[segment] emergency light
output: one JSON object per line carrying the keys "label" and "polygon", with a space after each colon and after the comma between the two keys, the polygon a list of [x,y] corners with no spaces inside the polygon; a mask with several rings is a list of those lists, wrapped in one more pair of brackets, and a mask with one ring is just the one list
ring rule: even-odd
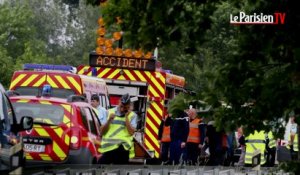
{"label": "emergency light", "polygon": [[68,65],[58,65],[42,64],[24,64],[23,67],[24,70],[30,70],[34,69],[39,70],[59,70],[64,71],[73,72],[75,71],[76,73],[76,68]]}
{"label": "emergency light", "polygon": [[42,91],[42,96],[51,96],[52,87],[49,85],[47,84],[43,86]]}

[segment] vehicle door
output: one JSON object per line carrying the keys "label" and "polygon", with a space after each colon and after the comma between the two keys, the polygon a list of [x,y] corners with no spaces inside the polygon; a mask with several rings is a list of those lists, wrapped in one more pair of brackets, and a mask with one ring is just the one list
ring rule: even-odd
{"label": "vehicle door", "polygon": [[0,172],[10,170],[14,172],[22,174],[21,173],[21,171],[17,172],[18,171],[17,169],[24,164],[24,155],[22,147],[22,143],[19,138],[18,133],[20,129],[17,123],[15,113],[10,101],[5,94],[0,91]]}
{"label": "vehicle door", "polygon": [[100,123],[98,118],[94,111],[91,107],[86,106],[81,108],[82,111],[86,116],[88,127],[89,132],[88,133],[88,138],[91,142],[93,145],[93,149],[98,156],[100,153],[99,149],[100,147],[100,142],[101,138],[100,131]]}

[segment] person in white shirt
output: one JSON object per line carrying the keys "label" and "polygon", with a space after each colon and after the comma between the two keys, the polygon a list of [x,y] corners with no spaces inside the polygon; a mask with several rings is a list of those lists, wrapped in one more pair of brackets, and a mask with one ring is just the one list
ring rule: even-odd
{"label": "person in white shirt", "polygon": [[93,94],[91,97],[91,105],[93,106],[94,110],[98,116],[100,122],[102,126],[103,125],[106,123],[107,119],[107,115],[108,113],[106,109],[100,105],[100,103],[99,96],[97,94]]}

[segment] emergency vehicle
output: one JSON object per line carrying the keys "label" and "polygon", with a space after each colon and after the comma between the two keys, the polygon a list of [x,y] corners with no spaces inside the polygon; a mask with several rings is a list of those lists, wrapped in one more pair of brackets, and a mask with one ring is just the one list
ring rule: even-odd
{"label": "emergency vehicle", "polygon": [[88,164],[97,163],[101,155],[99,150],[101,138],[100,131],[100,122],[91,105],[85,102],[84,97],[76,95],[70,95],[67,99],[51,97],[51,88],[44,88],[48,93],[43,92],[42,96],[9,96],[15,111],[17,119],[18,121],[22,115],[32,116],[33,120],[33,129],[19,133],[23,138],[23,150],[25,151],[26,155],[27,164],[32,165],[43,163],[51,163]]}
{"label": "emergency vehicle", "polygon": [[159,66],[160,64],[157,60],[152,59],[107,55],[100,55],[94,52],[90,53],[90,66],[83,65],[77,66],[77,74],[91,76],[101,78],[105,80],[107,84],[112,106],[118,105],[119,100],[121,96],[126,93],[129,93],[134,102],[133,106],[133,110],[138,114],[139,118],[138,131],[135,136],[139,134],[142,136],[137,139],[144,147],[148,152],[152,153],[152,157],[158,158],[160,153],[160,146],[158,142],[158,132],[161,121],[164,116],[169,100],[173,99],[180,92],[184,91],[185,81],[184,77],[172,74],[171,71],[164,70]]}
{"label": "emergency vehicle", "polygon": [[17,71],[14,72],[9,89],[15,91],[21,95],[31,95],[35,96],[41,93],[42,89],[45,85],[50,85],[52,90],[52,97],[66,98],[72,95],[82,95],[86,96],[86,98],[90,103],[90,98],[92,94],[98,94],[100,99],[100,105],[108,109],[110,106],[108,95],[107,87],[105,81],[99,78],[92,77],[81,75],[76,74],[76,68],[71,66],[63,65],[36,64],[35,64],[23,64],[23,70]]}
{"label": "emergency vehicle", "polygon": [[[0,89],[0,174],[22,174],[22,167],[25,162],[25,158],[24,153],[22,148],[23,144],[22,140],[19,136],[19,133],[26,130],[31,129],[33,125],[33,120],[30,116],[26,116],[23,114],[19,116],[19,123],[16,118],[15,111],[8,97],[4,91],[4,89]],[[0,87],[2,87],[1,82]]]}

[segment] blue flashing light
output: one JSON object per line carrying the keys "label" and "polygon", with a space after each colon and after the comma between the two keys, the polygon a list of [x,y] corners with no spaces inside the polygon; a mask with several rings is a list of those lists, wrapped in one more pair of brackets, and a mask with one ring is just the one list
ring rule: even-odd
{"label": "blue flashing light", "polygon": [[50,85],[47,84],[43,86],[42,92],[42,96],[51,96],[52,88]]}
{"label": "blue flashing light", "polygon": [[34,70],[32,69],[41,70],[56,70],[67,71],[72,72],[74,71],[74,67],[67,65],[58,65],[42,64],[24,64],[23,67],[24,70]]}

